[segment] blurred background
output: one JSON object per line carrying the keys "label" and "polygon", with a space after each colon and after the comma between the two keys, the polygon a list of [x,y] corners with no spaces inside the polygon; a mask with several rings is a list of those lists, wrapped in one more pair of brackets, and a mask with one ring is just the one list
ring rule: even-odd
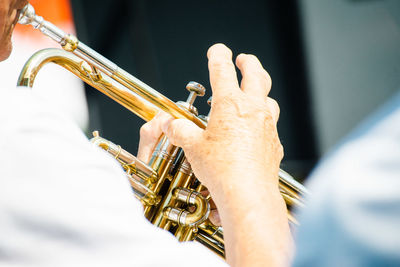
{"label": "blurred background", "polygon": [[[195,103],[201,114],[207,114],[209,109],[206,102],[211,92],[208,75],[206,53],[208,47],[217,42],[224,43],[233,50],[235,56],[242,52],[255,54],[272,77],[273,85],[271,96],[279,102],[281,109],[279,131],[285,150],[285,157],[282,168],[301,178],[305,177],[321,156],[326,153],[365,117],[376,109],[400,88],[400,0],[301,0],[297,1],[243,0],[166,1],[156,0],[70,0],[78,38],[146,83],[175,101],[186,99],[188,94],[185,88],[188,81],[197,81],[208,89],[207,95]],[[129,151],[136,153],[140,126],[143,121],[94,89],[85,88],[89,111],[88,132],[97,128],[103,136],[121,145]]]}

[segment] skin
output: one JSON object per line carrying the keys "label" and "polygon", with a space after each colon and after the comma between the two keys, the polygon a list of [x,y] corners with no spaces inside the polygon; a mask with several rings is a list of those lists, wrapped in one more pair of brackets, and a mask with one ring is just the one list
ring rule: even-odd
{"label": "skin", "polygon": [[142,127],[139,154],[142,159],[148,160],[161,131],[167,135],[173,144],[182,147],[198,179],[207,186],[219,211],[219,215],[224,231],[226,259],[233,266],[285,266],[289,264],[293,248],[286,212],[286,207],[278,188],[278,173],[280,162],[283,156],[283,149],[279,139],[276,126],[279,115],[279,108],[276,102],[268,97],[271,87],[271,79],[255,56],[242,54],[235,59],[243,78],[239,86],[231,52],[224,44],[216,44],[209,49],[208,53],[210,80],[213,93],[213,98],[208,128],[204,131],[188,120],[174,119],[165,114],[161,114]]}
{"label": "skin", "polygon": [[19,16],[20,10],[29,2],[26,0],[0,0],[0,62],[8,58],[12,50],[12,46],[11,37],[16,23]]}

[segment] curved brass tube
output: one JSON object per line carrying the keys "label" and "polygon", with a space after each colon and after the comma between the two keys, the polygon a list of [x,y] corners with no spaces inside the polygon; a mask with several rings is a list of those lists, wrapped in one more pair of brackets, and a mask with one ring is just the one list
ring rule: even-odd
{"label": "curved brass tube", "polygon": [[93,132],[94,137],[90,140],[93,144],[101,148],[111,154],[114,158],[118,160],[121,165],[129,174],[133,174],[139,177],[143,184],[147,185],[151,183],[156,183],[158,180],[158,174],[151,168],[146,164],[125,150],[120,146],[115,144],[107,139],[100,137],[97,131]]}
{"label": "curved brass tube", "polygon": [[142,99],[138,96],[128,91],[127,88],[113,81],[110,77],[99,72],[85,61],[71,53],[60,49],[52,48],[47,48],[34,53],[24,66],[17,81],[17,86],[24,86],[32,88],[37,74],[43,66],[49,63],[54,63],[68,70],[86,83],[97,89],[125,107],[146,121],[150,120],[158,113],[159,109],[155,106]]}
{"label": "curved brass tube", "polygon": [[188,211],[177,208],[167,207],[164,211],[164,216],[170,220],[182,226],[186,226],[193,227],[197,226],[204,222],[208,218],[210,211],[210,205],[208,201],[199,193],[185,188],[175,188],[173,192],[173,197],[177,200],[181,202],[185,203],[189,205],[193,205],[196,209],[192,212],[188,212]]}

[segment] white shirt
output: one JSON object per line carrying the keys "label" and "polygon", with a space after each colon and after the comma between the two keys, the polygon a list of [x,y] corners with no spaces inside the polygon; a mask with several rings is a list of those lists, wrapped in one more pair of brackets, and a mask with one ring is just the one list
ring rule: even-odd
{"label": "white shirt", "polygon": [[56,108],[27,89],[15,89],[11,90],[0,90],[0,266],[187,266],[223,266],[225,262],[197,242],[178,243],[172,235],[151,225],[144,217],[140,202],[134,198],[126,177],[118,163],[104,152],[90,144],[85,136],[70,118],[60,113]]}

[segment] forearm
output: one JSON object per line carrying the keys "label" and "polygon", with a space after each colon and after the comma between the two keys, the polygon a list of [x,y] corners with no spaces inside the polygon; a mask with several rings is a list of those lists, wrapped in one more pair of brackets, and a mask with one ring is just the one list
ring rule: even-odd
{"label": "forearm", "polygon": [[[272,182],[260,173],[246,173],[246,175],[237,178],[225,177],[233,182],[228,184],[222,185],[218,194],[214,194],[214,198],[219,209],[222,224],[224,228],[224,235],[226,250],[226,256],[228,263],[234,266],[287,266],[292,252],[292,242],[287,218],[286,207],[284,202],[279,192],[278,186],[276,182]],[[251,177],[251,179],[243,179],[243,177]]]}

